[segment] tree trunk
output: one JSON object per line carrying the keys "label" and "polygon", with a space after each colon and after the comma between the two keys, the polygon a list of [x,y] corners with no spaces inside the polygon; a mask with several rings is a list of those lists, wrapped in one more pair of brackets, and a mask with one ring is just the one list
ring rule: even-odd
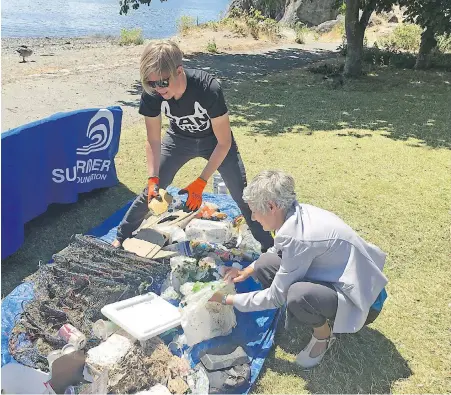
{"label": "tree trunk", "polygon": [[347,0],[346,5],[345,26],[347,42],[347,48],[345,65],[344,70],[344,75],[350,77],[359,77],[362,73],[363,42],[365,29],[366,25],[362,25],[359,21],[359,0]]}
{"label": "tree trunk", "polygon": [[424,31],[421,36],[421,42],[419,52],[416,60],[415,69],[428,69],[430,61],[429,55],[433,49],[437,46],[437,42],[434,36],[434,31],[428,26]]}

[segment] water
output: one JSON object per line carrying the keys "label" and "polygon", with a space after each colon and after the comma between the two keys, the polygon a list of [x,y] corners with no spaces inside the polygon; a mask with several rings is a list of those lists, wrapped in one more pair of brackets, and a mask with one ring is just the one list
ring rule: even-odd
{"label": "water", "polygon": [[1,29],[2,37],[73,37],[97,35],[105,35],[119,36],[121,28],[141,28],[145,38],[165,38],[175,35],[177,31],[176,22],[182,16],[192,16],[202,23],[212,20],[218,20],[221,14],[226,10],[229,0],[169,0],[162,3],[158,0],[153,0],[150,6],[143,5],[137,10],[130,9],[127,15],[119,15],[119,0],[81,0],[77,1],[51,0],[6,0],[1,3]]}

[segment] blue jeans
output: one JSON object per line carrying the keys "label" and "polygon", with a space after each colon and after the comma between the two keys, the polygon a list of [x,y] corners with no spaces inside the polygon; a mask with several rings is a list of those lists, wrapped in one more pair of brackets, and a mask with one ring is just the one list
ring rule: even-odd
{"label": "blue jeans", "polygon": [[[208,160],[217,144],[217,138],[213,135],[200,138],[193,138],[167,132],[162,140],[159,176],[161,188],[167,188],[172,182],[179,169],[191,159],[201,157]],[[247,185],[246,172],[235,141],[232,138],[232,145],[227,155],[218,169],[230,194],[240,209],[255,239],[261,243],[263,251],[273,246],[273,239],[269,232],[264,231],[259,223],[251,219],[251,212],[248,205],[244,202],[242,196],[244,187]],[[118,227],[117,238],[121,243],[127,238],[131,237],[132,233],[139,227],[148,212],[147,197],[147,186],[135,200]]]}

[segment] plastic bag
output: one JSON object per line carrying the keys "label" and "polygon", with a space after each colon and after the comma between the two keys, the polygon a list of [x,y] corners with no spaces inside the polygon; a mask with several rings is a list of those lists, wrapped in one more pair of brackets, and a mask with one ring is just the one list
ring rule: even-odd
{"label": "plastic bag", "polygon": [[246,261],[251,262],[256,260],[261,254],[254,251],[243,251],[239,249],[235,248],[229,249],[220,244],[197,240],[191,240],[190,243],[191,250],[193,255],[199,258],[202,257],[215,255],[224,262],[230,261],[234,261],[239,262]]}
{"label": "plastic bag", "polygon": [[181,301],[184,306],[181,309],[181,325],[184,331],[187,341],[187,345],[191,346],[205,340],[220,336],[228,335],[236,325],[236,318],[233,306],[218,303],[209,301],[213,294],[219,291],[229,294],[235,294],[234,285],[221,280],[202,284],[195,283],[199,287]]}
{"label": "plastic bag", "polygon": [[194,395],[209,394],[209,382],[207,374],[205,370],[200,363],[198,364],[195,369],[187,378],[187,382],[191,390],[191,393]]}
{"label": "plastic bag", "polygon": [[154,229],[160,232],[167,234],[169,237],[169,244],[177,243],[182,242],[187,240],[186,237],[185,231],[178,226],[176,225],[167,225],[163,223],[155,226]]}
{"label": "plastic bag", "polygon": [[179,293],[171,286],[169,286],[163,292],[162,291],[160,296],[165,300],[168,301],[177,301],[181,299],[181,297]]}
{"label": "plastic bag", "polygon": [[237,238],[237,243],[236,247],[242,251],[248,253],[261,253],[261,245],[253,236],[248,226],[245,222],[241,221],[236,221],[234,230],[236,234]]}
{"label": "plastic bag", "polygon": [[203,240],[208,242],[219,243],[226,243],[231,239],[232,235],[232,231],[230,223],[225,221],[218,222],[214,221],[197,219],[195,217],[188,225],[185,230],[187,239],[190,240]]}

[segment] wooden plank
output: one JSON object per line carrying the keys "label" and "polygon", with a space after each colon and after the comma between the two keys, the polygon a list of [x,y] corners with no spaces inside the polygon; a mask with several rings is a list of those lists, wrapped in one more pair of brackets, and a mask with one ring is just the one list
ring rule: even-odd
{"label": "wooden plank", "polygon": [[[134,238],[125,239],[122,245],[124,249],[130,252],[132,252],[139,256],[144,257],[150,257],[154,256],[161,248],[160,246],[150,243],[146,241]],[[157,246],[158,251],[154,251]]]}

